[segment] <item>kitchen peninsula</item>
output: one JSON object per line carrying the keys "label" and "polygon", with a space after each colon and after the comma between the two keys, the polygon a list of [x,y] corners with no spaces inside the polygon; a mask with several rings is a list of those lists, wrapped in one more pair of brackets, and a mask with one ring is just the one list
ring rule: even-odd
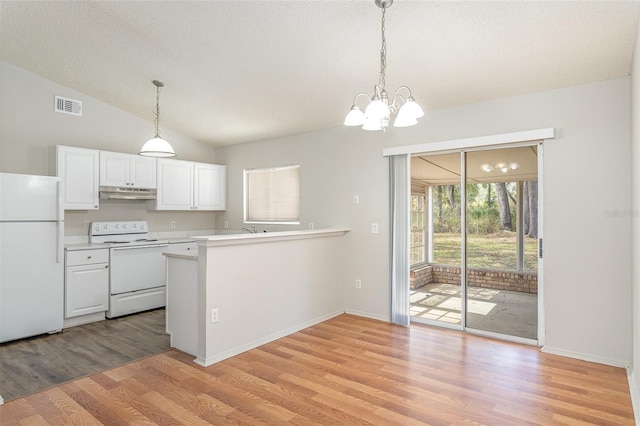
{"label": "kitchen peninsula", "polygon": [[171,345],[195,356],[195,363],[207,366],[338,315],[344,312],[344,292],[343,288],[344,238],[349,229],[323,229],[284,232],[220,235],[197,237],[198,253],[174,251],[167,252],[167,331],[171,336]]}

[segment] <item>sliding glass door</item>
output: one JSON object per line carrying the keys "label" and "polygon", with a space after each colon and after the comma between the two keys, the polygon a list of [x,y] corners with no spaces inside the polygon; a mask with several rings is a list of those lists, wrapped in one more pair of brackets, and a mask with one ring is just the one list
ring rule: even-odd
{"label": "sliding glass door", "polygon": [[496,333],[529,340],[537,339],[537,234],[538,214],[537,191],[537,145],[481,150],[433,155],[415,155],[411,162],[412,203],[411,224],[411,321],[472,330],[483,333]]}
{"label": "sliding glass door", "polygon": [[537,222],[537,146],[526,146],[469,152],[465,153],[466,223],[466,254],[465,258],[466,286],[466,328],[535,340],[537,336]]}
{"label": "sliding glass door", "polygon": [[[412,194],[412,232],[410,285],[411,289],[411,321],[426,323],[431,323],[462,329],[462,296],[461,289],[462,235],[461,169],[462,165],[459,152],[443,155],[413,157],[411,162]],[[419,256],[420,236],[421,232],[424,236],[424,256]],[[424,199],[424,214],[419,214],[420,199]]]}

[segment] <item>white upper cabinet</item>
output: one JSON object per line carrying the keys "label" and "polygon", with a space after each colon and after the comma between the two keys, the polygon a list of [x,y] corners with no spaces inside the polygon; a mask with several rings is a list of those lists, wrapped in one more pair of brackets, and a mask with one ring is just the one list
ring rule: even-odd
{"label": "white upper cabinet", "polygon": [[100,151],[100,186],[128,187],[150,189],[157,187],[156,180],[156,158],[145,157],[137,155],[128,154],[104,151]]}
{"label": "white upper cabinet", "polygon": [[148,208],[156,210],[224,210],[226,206],[226,166],[169,159],[157,159],[157,199],[148,201]]}
{"label": "white upper cabinet", "polygon": [[159,159],[157,164],[157,176],[158,182],[157,195],[157,199],[148,201],[148,207],[158,210],[191,210],[193,205],[193,163],[186,161],[166,159]]}
{"label": "white upper cabinet", "polygon": [[226,166],[222,165],[199,163],[194,163],[194,207],[199,210],[226,210]]}
{"label": "white upper cabinet", "polygon": [[56,146],[55,153],[55,164],[56,176],[62,178],[62,202],[64,210],[97,210],[99,207],[99,151],[90,149],[64,146]]}

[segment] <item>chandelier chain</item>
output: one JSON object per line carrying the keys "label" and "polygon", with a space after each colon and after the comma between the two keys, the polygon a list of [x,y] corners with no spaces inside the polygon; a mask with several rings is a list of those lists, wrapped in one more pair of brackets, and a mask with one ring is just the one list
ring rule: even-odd
{"label": "chandelier chain", "polygon": [[385,26],[385,17],[386,7],[383,2],[382,12],[381,29],[382,39],[382,43],[380,53],[380,70],[379,85],[381,89],[385,89],[385,82],[386,60],[386,49]]}

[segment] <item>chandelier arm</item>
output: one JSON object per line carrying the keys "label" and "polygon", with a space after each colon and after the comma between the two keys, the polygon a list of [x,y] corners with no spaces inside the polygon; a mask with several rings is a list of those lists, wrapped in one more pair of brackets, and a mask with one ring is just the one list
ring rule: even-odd
{"label": "chandelier arm", "polygon": [[[396,91],[393,98],[391,103],[390,103],[389,107],[392,111],[392,112],[396,113],[403,104],[406,103],[406,98],[401,95]],[[398,97],[402,102],[402,104],[398,103],[397,102]]]}
{"label": "chandelier arm", "polygon": [[[412,94],[410,88],[407,86],[401,86],[395,91],[390,108],[393,107],[393,109],[397,110],[400,108],[401,104],[397,104],[396,101],[398,98],[402,100],[402,104],[406,103],[408,99],[412,98]],[[400,94],[401,89],[406,89],[408,93],[408,97],[406,98]]]}
{"label": "chandelier arm", "polygon": [[410,88],[408,86],[404,85],[405,86],[400,86],[395,92],[394,98],[398,93],[399,93],[401,89],[406,89],[409,94],[408,98],[409,97],[412,97],[412,93]]}
{"label": "chandelier arm", "polygon": [[382,96],[382,92],[384,91],[384,87],[382,87],[379,85],[375,85],[374,88],[374,92],[372,98],[373,99],[380,99]]}
{"label": "chandelier arm", "polygon": [[356,105],[357,103],[357,99],[361,96],[363,96],[367,98],[368,102],[371,102],[371,98],[367,93],[361,92],[354,96],[353,105]]}

